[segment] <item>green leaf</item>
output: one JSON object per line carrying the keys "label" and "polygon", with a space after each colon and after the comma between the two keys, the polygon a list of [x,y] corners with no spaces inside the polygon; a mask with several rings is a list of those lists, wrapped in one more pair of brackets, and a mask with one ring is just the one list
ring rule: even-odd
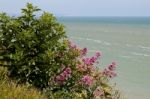
{"label": "green leaf", "polygon": [[15,42],[16,40],[17,39],[12,39],[11,42]]}

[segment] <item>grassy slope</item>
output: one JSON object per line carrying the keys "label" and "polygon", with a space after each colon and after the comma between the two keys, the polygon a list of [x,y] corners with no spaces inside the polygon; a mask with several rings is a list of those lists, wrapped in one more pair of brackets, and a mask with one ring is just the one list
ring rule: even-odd
{"label": "grassy slope", "polygon": [[7,69],[2,67],[0,67],[0,99],[46,99],[46,96],[42,95],[41,92],[40,92],[37,90],[33,88],[28,88],[27,85],[18,85],[15,83],[9,80],[6,75],[7,71]]}

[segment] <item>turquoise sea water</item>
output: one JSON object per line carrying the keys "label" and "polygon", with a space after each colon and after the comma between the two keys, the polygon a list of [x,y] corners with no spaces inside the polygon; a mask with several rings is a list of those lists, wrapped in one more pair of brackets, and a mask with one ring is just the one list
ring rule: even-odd
{"label": "turquoise sea water", "polygon": [[67,34],[70,39],[81,47],[87,47],[89,50],[89,54],[90,56],[94,54],[94,52],[98,51],[102,51],[102,56],[100,62],[100,67],[103,68],[113,61],[116,61],[118,64],[117,73],[118,71],[118,77],[114,79],[114,80],[123,93],[127,98],[128,99],[150,99],[150,18],[148,17],[59,17],[58,20],[66,26],[66,28]]}

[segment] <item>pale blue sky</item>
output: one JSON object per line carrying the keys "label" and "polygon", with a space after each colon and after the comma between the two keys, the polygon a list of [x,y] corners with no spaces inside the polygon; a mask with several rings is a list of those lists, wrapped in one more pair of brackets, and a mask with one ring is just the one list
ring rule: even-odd
{"label": "pale blue sky", "polygon": [[20,8],[24,7],[27,2],[31,2],[35,5],[39,6],[42,10],[51,12],[55,14],[57,16],[150,16],[150,0],[0,0],[0,13],[1,11],[6,12],[12,14],[17,14],[20,12]]}

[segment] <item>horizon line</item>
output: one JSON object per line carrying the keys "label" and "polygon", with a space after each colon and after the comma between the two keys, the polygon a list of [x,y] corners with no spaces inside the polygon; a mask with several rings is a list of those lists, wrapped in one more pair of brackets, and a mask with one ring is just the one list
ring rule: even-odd
{"label": "horizon line", "polygon": [[[150,17],[150,16],[147,15],[58,15],[58,14],[54,14],[54,13],[52,13],[55,17]],[[17,16],[20,15],[21,13],[19,14],[20,13],[16,14],[15,13],[13,14],[13,13],[6,13],[7,14],[12,16]],[[37,14],[39,16],[39,14]],[[5,12],[4,12],[5,13]]]}

